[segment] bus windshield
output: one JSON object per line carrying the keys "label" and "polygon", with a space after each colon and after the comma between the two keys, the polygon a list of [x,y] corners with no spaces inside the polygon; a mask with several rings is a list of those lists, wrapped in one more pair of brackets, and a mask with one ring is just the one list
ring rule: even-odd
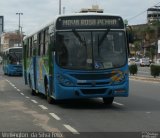
{"label": "bus windshield", "polygon": [[125,33],[122,31],[109,30],[108,28],[108,30],[98,31],[81,31],[75,30],[62,32],[62,31],[57,32],[56,35],[56,61],[58,65],[64,68],[71,69],[95,70],[114,68],[123,66],[126,63],[127,59],[127,52],[125,40]]}
{"label": "bus windshield", "polygon": [[10,49],[9,52],[9,56],[8,54],[10,62],[13,64],[21,63],[22,61],[22,49]]}

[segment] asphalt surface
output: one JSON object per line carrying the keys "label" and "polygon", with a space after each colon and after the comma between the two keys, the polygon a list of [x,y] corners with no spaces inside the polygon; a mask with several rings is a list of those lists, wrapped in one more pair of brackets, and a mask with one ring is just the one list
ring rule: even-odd
{"label": "asphalt surface", "polygon": [[[159,78],[155,78],[151,76],[145,77],[141,75],[130,76],[130,92],[129,97],[123,97],[115,98],[114,102],[112,106],[105,106],[103,103],[101,98],[93,99],[81,100],[77,100],[63,101],[56,105],[52,105],[48,104],[46,100],[42,95],[36,96],[32,96],[29,87],[24,85],[23,77],[9,76],[4,76],[2,71],[0,71],[0,132],[27,132],[29,135],[35,132],[35,138],[41,132],[50,132],[54,134],[58,131],[59,137],[63,137],[94,138],[100,137],[123,138],[132,138],[153,137],[160,138],[160,118],[159,120],[160,112],[160,91]],[[40,135],[47,138],[47,134],[44,135]]]}

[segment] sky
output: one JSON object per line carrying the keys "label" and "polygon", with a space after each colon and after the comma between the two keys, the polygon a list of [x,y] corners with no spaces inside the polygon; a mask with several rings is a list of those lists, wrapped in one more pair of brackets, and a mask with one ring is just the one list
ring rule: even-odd
{"label": "sky", "polygon": [[[0,16],[4,16],[4,30],[5,32],[18,30],[19,20],[19,16],[15,14],[18,13],[22,13],[24,14],[20,16],[20,23],[22,27],[22,29],[25,35],[29,34],[53,20],[55,16],[59,14],[59,0],[0,0]],[[61,0],[62,14],[67,14],[72,13],[79,12],[81,8],[91,8],[93,4],[94,5],[99,5],[99,8],[104,9],[104,12],[107,13],[113,14],[117,14],[128,20],[129,25],[142,24],[147,22],[147,9],[156,6],[154,5],[160,6],[160,0]]]}

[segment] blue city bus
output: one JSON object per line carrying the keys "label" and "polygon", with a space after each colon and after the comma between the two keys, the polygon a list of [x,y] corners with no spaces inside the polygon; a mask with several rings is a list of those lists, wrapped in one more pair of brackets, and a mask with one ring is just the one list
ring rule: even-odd
{"label": "blue city bus", "polygon": [[17,75],[22,76],[23,71],[22,70],[22,47],[12,47],[5,49],[3,52],[3,60],[2,65],[3,71],[5,75],[13,76],[14,75],[19,76]]}
{"label": "blue city bus", "polygon": [[72,15],[61,15],[57,17],[55,21],[36,32],[24,38],[23,44],[24,56],[23,54],[24,75],[25,83],[29,85],[32,90],[32,94],[41,93],[45,95],[49,103],[55,102],[59,100],[70,99],[100,98],[102,98],[105,104],[112,104],[115,97],[127,97],[129,92],[128,60],[128,45],[129,41],[125,25],[121,16],[93,13],[77,13]]}

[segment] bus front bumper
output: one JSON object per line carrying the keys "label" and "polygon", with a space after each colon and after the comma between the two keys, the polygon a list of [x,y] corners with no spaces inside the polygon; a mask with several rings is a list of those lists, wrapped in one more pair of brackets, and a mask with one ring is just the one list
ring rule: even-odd
{"label": "bus front bumper", "polygon": [[90,98],[107,97],[127,97],[128,95],[128,84],[127,86],[125,82],[124,84],[120,85],[104,87],[66,87],[59,84],[56,88],[56,92],[54,97],[57,99],[77,99]]}

